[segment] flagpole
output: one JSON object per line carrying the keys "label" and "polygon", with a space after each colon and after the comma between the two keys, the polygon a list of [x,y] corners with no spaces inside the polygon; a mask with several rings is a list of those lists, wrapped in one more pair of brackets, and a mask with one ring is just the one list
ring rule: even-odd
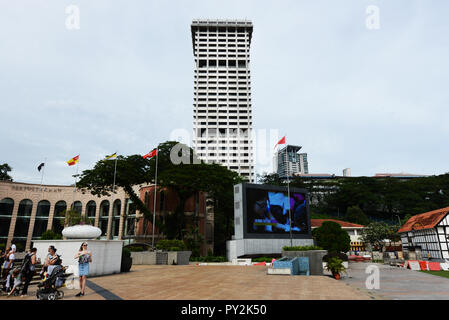
{"label": "flagpole", "polygon": [[286,158],[287,164],[286,162],[287,168],[287,179],[288,197],[288,207],[289,213],[290,235],[290,246],[293,247],[292,238],[292,231],[291,214],[290,195],[290,191],[289,184],[290,180],[289,179],[289,170],[288,151],[288,145],[286,143]]}
{"label": "flagpole", "polygon": [[156,152],[156,162],[155,173],[155,177],[154,196],[154,203],[153,214],[152,233],[152,248],[154,251],[154,239],[155,225],[155,221],[156,203],[156,197],[157,181],[157,177],[158,159],[158,147],[157,145]]}
{"label": "flagpole", "polygon": [[43,199],[42,192],[43,194],[43,190],[42,186],[43,184],[43,179],[45,167],[46,158],[44,158],[44,164],[41,175],[40,187],[40,191],[38,195],[37,207],[36,214],[39,208],[39,203],[41,199],[42,197]]}
{"label": "flagpole", "polygon": [[79,154],[78,156],[77,166],[76,170],[75,179],[75,184],[73,192],[72,203],[72,209],[75,210],[74,208],[74,204],[76,188],[77,182],[77,178],[79,166]]}

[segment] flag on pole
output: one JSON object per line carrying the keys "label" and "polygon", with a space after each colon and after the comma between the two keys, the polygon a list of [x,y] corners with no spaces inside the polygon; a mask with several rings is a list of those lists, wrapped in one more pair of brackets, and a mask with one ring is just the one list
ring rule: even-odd
{"label": "flag on pole", "polygon": [[79,155],[76,156],[71,159],[67,161],[67,164],[70,166],[75,165],[79,160]]}
{"label": "flag on pole", "polygon": [[40,173],[41,170],[43,166],[44,168],[45,163],[41,163],[37,168]]}
{"label": "flag on pole", "polygon": [[275,146],[274,148],[276,148],[276,146],[281,144],[285,144],[286,142],[285,136],[280,140],[279,141]]}
{"label": "flag on pole", "polygon": [[147,154],[146,154],[142,157],[145,159],[148,159],[146,158],[150,159],[157,155],[157,150],[156,148],[154,149]]}
{"label": "flag on pole", "polygon": [[104,160],[107,160],[116,159],[117,155],[117,153],[115,153],[111,155],[107,155]]}

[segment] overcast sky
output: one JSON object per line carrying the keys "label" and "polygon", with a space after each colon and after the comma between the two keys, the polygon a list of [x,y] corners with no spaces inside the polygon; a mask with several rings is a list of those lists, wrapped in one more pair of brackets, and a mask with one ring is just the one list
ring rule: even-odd
{"label": "overcast sky", "polygon": [[[378,0],[206,1],[108,1],[96,0],[12,1],[0,0],[0,163],[7,163],[13,168],[12,175],[15,181],[40,183],[37,167],[46,158],[44,184],[71,184],[75,170],[65,162],[80,153],[80,171],[90,168],[106,155],[117,151],[121,154],[145,154],[158,143],[168,140],[173,129],[192,130],[194,65],[190,28],[191,21],[196,18],[249,19],[254,23],[251,58],[253,124],[256,130],[279,130],[279,138],[286,134],[288,143],[302,146],[308,154],[310,173],[341,173],[343,168],[351,168],[352,176],[371,175],[382,172],[403,172],[419,174],[440,174],[448,172],[449,143],[449,23],[447,17],[449,2],[438,0]],[[66,7],[73,4],[80,9],[80,29],[68,29]],[[367,28],[367,8],[371,4],[379,9],[379,29]],[[260,158],[256,165],[257,172],[271,170],[272,163]],[[267,147],[267,157],[271,162],[272,145]]]}

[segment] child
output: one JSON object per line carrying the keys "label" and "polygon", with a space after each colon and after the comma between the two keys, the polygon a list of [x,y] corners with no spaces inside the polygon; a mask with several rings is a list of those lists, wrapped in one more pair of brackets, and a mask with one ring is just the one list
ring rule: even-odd
{"label": "child", "polygon": [[[7,287],[10,287],[10,292],[8,292],[8,297],[14,293],[17,290],[21,283],[21,276],[20,269],[16,268],[10,272],[7,282]],[[11,288],[11,283],[13,280],[13,284]]]}

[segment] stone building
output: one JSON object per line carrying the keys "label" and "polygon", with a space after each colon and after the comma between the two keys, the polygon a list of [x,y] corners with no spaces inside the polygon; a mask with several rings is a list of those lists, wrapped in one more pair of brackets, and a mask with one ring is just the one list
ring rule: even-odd
{"label": "stone building", "polygon": [[[14,242],[21,250],[30,248],[32,240],[39,239],[44,231],[51,230],[60,233],[63,228],[61,221],[65,217],[60,214],[70,207],[90,218],[102,231],[101,239],[126,240],[128,244],[135,241],[151,243],[152,231],[152,220],[145,219],[130,199],[123,189],[119,188],[109,196],[97,197],[88,192],[84,193],[72,186],[56,185],[42,185],[16,182],[0,181],[0,243],[9,246]],[[192,216],[196,211],[199,219],[199,230],[206,240],[201,253],[207,253],[208,248],[213,248],[213,212],[210,208],[206,208],[206,197],[205,193],[200,194],[187,200],[185,208],[186,216]],[[177,195],[172,191],[165,189],[157,191],[156,216],[162,219],[175,210],[177,205]],[[134,190],[151,211],[153,211],[154,186],[134,186]],[[155,239],[164,238],[163,234],[159,235],[159,230],[155,227]]]}

